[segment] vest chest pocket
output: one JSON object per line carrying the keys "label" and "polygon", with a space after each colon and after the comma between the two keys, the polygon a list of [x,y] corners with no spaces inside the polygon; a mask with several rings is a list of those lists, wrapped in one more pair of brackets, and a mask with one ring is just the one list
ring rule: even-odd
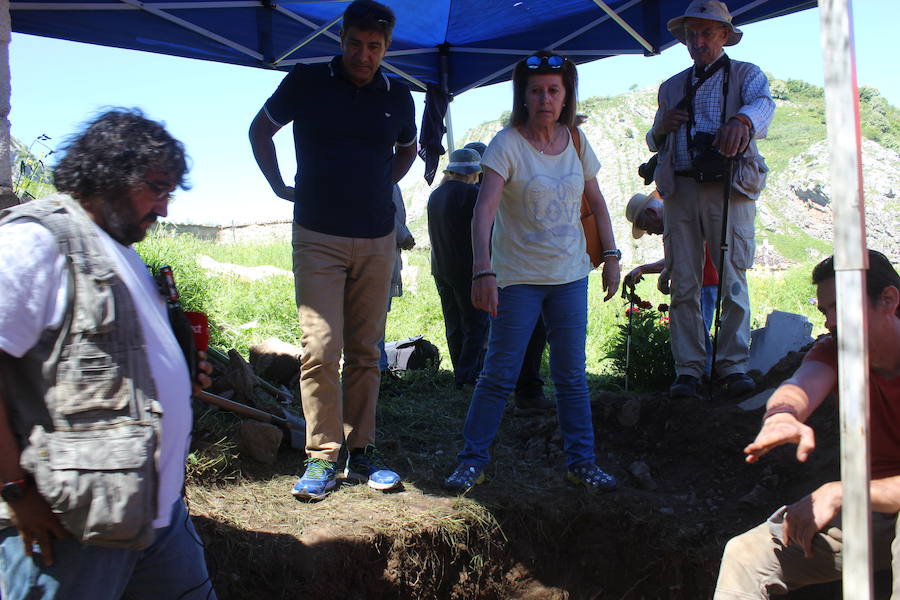
{"label": "vest chest pocket", "polygon": [[66,416],[93,410],[122,411],[129,406],[131,398],[130,384],[122,375],[122,367],[113,360],[114,352],[104,351],[102,344],[82,340],[68,347],[69,355],[59,366],[57,384],[57,411]]}

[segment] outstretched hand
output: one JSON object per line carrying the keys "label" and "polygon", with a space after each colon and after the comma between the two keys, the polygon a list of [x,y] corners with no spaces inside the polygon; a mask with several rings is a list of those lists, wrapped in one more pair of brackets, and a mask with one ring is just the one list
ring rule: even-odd
{"label": "outstretched hand", "polygon": [[765,420],[761,429],[753,442],[743,449],[746,456],[746,462],[753,463],[776,447],[790,443],[797,444],[796,456],[798,461],[805,462],[810,454],[815,448],[815,437],[813,429],[796,419],[793,415],[784,413],[774,415]]}

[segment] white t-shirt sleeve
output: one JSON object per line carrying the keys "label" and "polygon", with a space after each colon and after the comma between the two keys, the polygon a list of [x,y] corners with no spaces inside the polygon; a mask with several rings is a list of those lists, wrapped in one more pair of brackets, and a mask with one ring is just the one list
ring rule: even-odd
{"label": "white t-shirt sleeve", "polygon": [[0,287],[3,291],[3,300],[0,304],[0,350],[15,357],[21,357],[36,344],[44,330],[57,327],[61,324],[66,302],[68,279],[65,275],[65,260],[59,251],[56,241],[50,231],[35,221],[15,221],[0,227]]}
{"label": "white t-shirt sleeve", "polygon": [[507,128],[498,132],[490,142],[481,163],[483,167],[487,167],[498,173],[505,182],[509,181],[513,174],[513,153],[510,145],[511,129]]}
{"label": "white t-shirt sleeve", "polygon": [[584,180],[588,181],[596,177],[600,169],[601,165],[585,135],[580,129],[576,129],[581,139],[580,143],[583,150],[582,152],[581,161],[584,174]]}

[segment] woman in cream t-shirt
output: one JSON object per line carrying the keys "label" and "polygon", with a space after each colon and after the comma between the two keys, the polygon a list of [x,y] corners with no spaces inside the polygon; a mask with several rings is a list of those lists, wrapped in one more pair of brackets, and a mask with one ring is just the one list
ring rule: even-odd
{"label": "woman in cream t-shirt", "polygon": [[[577,75],[574,64],[560,56],[543,51],[518,63],[513,74],[514,96],[510,125],[493,138],[483,159],[484,178],[473,217],[473,304],[493,317],[486,361],[472,397],[464,429],[465,444],[454,472],[444,481],[447,488],[463,492],[484,480],[484,468],[509,395],[513,389],[535,321],[543,316],[550,344],[551,376],[555,385],[559,420],[567,463],[566,480],[597,489],[614,489],[616,480],[596,465],[590,404],[585,374],[585,346],[587,322],[587,281],[591,266],[580,218],[581,197],[584,191],[592,208],[605,253],[602,281],[606,301],[614,295],[619,285],[619,264],[609,214],[596,180],[600,164],[583,134],[575,128]],[[580,136],[580,157],[570,131]]]}

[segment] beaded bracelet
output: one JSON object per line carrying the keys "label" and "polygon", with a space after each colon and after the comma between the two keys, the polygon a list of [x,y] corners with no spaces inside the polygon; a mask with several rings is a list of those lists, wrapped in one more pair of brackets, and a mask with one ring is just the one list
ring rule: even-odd
{"label": "beaded bracelet", "polygon": [[475,273],[472,277],[472,281],[474,281],[486,277],[491,276],[496,277],[496,273],[490,270],[483,270]]}

